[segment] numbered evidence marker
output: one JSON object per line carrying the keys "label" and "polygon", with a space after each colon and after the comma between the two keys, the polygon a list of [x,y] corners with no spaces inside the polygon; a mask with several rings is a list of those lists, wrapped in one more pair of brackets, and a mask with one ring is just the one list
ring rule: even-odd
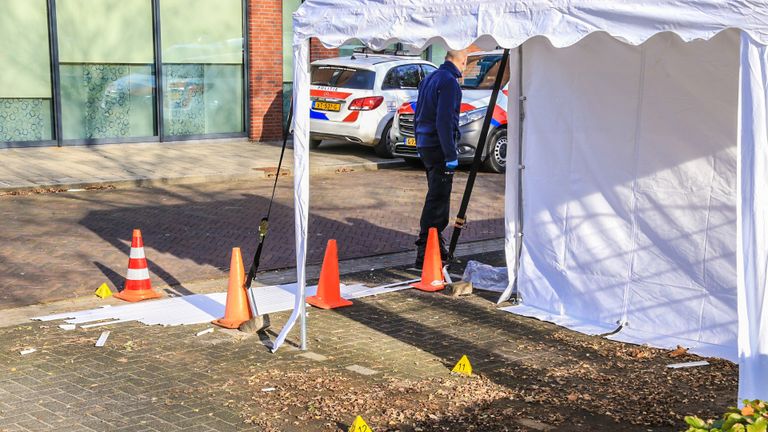
{"label": "numbered evidence marker", "polygon": [[109,287],[106,283],[102,283],[102,285],[95,291],[95,295],[103,299],[109,297],[111,297],[113,294]]}
{"label": "numbered evidence marker", "polygon": [[466,355],[463,355],[451,371],[454,372],[467,375],[467,376],[471,376],[472,372],[472,367]]}
{"label": "numbered evidence marker", "polygon": [[362,417],[358,415],[353,422],[348,431],[349,432],[374,432],[366,423],[362,418]]}

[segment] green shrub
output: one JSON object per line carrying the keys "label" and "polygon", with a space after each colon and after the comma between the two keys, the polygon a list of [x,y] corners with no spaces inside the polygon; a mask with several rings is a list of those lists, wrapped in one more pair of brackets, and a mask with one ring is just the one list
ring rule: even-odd
{"label": "green shrub", "polygon": [[733,407],[729,408],[721,420],[704,422],[706,421],[694,416],[686,416],[685,421],[690,427],[684,432],[768,432],[768,406],[765,402],[758,400],[750,401],[745,399],[744,408],[740,409]]}

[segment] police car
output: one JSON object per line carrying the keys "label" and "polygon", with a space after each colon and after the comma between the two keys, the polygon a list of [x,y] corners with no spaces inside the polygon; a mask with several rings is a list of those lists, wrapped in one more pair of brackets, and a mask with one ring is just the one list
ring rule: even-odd
{"label": "police car", "polygon": [[[471,53],[468,57],[467,66],[463,74],[462,91],[462,101],[460,109],[459,124],[461,138],[457,146],[459,163],[467,164],[473,160],[476,148],[496,77],[499,72],[500,62],[503,54],[501,50]],[[507,112],[509,69],[506,69],[502,77],[502,90],[499,94],[492,118],[485,149],[484,168],[492,172],[504,172],[506,164],[507,140]],[[394,144],[394,155],[416,161],[418,157],[414,132],[414,120],[416,103],[415,99],[402,104],[397,111],[390,134],[390,139]]]}
{"label": "police car", "polygon": [[416,98],[418,85],[424,77],[436,69],[435,65],[416,56],[410,56],[356,52],[352,56],[319,60],[311,63],[311,77],[310,146],[316,149],[324,139],[342,140],[373,147],[378,156],[393,157],[393,146],[389,138],[391,125],[397,108],[405,102]]}

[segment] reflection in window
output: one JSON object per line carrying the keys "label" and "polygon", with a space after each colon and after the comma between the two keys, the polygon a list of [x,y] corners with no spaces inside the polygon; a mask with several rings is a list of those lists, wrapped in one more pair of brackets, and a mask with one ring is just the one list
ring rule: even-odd
{"label": "reflection in window", "polygon": [[89,139],[147,137],[155,135],[154,89],[155,85],[152,16],[151,2],[146,0],[101,0],[97,2],[86,0],[57,0],[58,43],[59,47],[63,139]]}
{"label": "reflection in window", "polygon": [[163,0],[159,3],[162,35],[164,130],[165,136],[198,135],[221,133],[234,133],[244,131],[243,111],[243,62],[242,5],[240,0]]}
{"label": "reflection in window", "polygon": [[414,64],[396,67],[390,70],[386,76],[383,85],[383,89],[416,89],[420,83],[421,77],[421,72],[419,66]]}
{"label": "reflection in window", "polygon": [[374,71],[334,66],[316,66],[312,68],[311,77],[311,84],[314,85],[352,89],[373,89],[375,80],[375,75]]}
{"label": "reflection in window", "polygon": [[[462,88],[469,89],[492,89],[500,68],[501,54],[487,54],[485,55],[470,56],[467,61],[467,65],[463,74],[463,79]],[[501,83],[502,87],[509,81],[509,69],[507,68],[504,72]]]}

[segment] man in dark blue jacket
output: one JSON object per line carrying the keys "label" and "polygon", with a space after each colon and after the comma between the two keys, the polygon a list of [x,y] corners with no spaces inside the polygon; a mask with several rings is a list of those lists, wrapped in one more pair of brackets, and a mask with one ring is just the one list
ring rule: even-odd
{"label": "man in dark blue jacket", "polygon": [[447,257],[447,250],[442,233],[449,221],[450,197],[454,171],[458,167],[457,142],[460,135],[458,125],[462,95],[462,91],[458,81],[466,65],[467,56],[465,51],[449,51],[444,62],[439,69],[426,77],[419,85],[415,119],[415,133],[418,152],[426,170],[428,189],[420,221],[420,232],[416,244],[417,248],[416,267],[420,269],[423,263],[429,227],[438,228],[441,254],[444,261]]}

